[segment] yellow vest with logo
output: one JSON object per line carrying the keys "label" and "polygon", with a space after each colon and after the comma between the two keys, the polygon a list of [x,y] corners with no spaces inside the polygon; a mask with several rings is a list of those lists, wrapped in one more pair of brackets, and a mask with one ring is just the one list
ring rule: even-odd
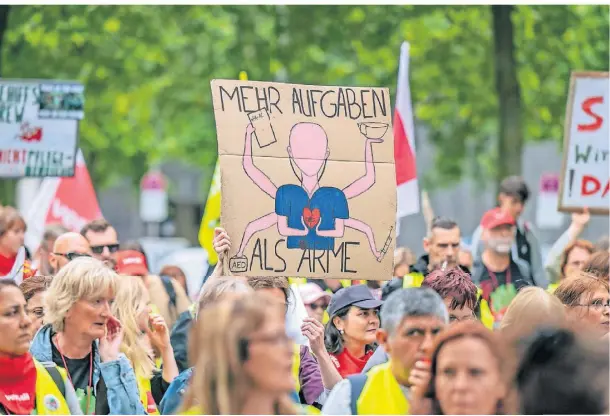
{"label": "yellow vest with logo", "polygon": [[391,364],[389,362],[373,367],[368,373],[367,380],[361,393],[356,402],[357,408],[357,414],[362,415],[409,415],[409,402],[403,393],[399,384],[391,371]]}
{"label": "yellow vest with logo", "polygon": [[148,415],[159,415],[158,406],[154,401],[152,395],[152,391],[150,379],[137,374],[137,381],[140,399],[142,404],[146,411]]}
{"label": "yellow vest with logo", "polygon": [[[70,410],[64,396],[61,393],[58,387],[44,365],[34,359],[35,366],[37,371],[36,386],[36,415],[71,415]],[[64,369],[57,367],[65,383],[68,377]]]}

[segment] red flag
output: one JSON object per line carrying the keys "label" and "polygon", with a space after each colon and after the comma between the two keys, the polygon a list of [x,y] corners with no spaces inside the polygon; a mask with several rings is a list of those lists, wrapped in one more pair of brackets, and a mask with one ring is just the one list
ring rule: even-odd
{"label": "red flag", "polygon": [[420,212],[418,181],[417,177],[413,123],[413,116],[409,80],[409,42],[404,42],[401,47],[397,87],[397,94],[394,118],[394,148],[397,185],[397,219]]}
{"label": "red flag", "polygon": [[25,238],[25,243],[33,252],[37,249],[43,234],[45,226],[56,222],[77,233],[88,222],[102,217],[97,198],[82,153],[79,148],[73,177],[45,178],[42,182],[35,198],[31,203],[26,219],[28,227]]}

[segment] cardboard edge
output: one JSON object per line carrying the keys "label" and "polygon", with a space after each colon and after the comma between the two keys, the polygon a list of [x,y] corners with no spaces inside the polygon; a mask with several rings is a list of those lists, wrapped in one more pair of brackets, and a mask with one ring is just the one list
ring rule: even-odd
{"label": "cardboard edge", "polygon": [[568,154],[571,138],[570,129],[572,122],[572,111],[574,98],[576,78],[575,73],[572,73],[569,82],[569,88],[566,109],[566,113],[564,122],[563,153],[562,164],[560,174],[560,186],[557,210],[560,212],[568,212],[563,204],[563,199],[565,187],[565,178],[568,159]]}
{"label": "cardboard edge", "polygon": [[[581,213],[584,207],[579,207],[563,205],[563,200],[565,185],[565,177],[568,159],[568,153],[571,141],[571,136],[572,112],[574,101],[576,79],[593,78],[599,79],[610,77],[610,72],[580,71],[572,71],[569,83],[569,90],[566,109],[566,116],[564,122],[563,156],[562,161],[562,165],[560,173],[560,186],[557,211],[564,213]],[[609,209],[593,208],[589,209],[589,212],[594,215],[610,215],[610,206]]]}

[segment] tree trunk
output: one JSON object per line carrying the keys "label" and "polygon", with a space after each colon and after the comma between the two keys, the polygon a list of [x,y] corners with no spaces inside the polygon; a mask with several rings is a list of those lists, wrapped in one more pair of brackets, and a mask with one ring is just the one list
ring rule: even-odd
{"label": "tree trunk", "polygon": [[[0,181],[0,205],[15,205],[15,195],[17,179],[3,178]],[[4,35],[8,26],[8,17],[11,5],[0,5],[0,75],[1,77],[3,72],[2,63],[2,55]]]}
{"label": "tree trunk", "polygon": [[515,6],[493,5],[492,9],[495,52],[494,53],[496,84],[499,102],[499,128],[496,182],[497,186],[503,178],[509,175],[520,175],[522,158],[523,138],[521,100],[515,60],[515,52],[513,28],[511,17]]}

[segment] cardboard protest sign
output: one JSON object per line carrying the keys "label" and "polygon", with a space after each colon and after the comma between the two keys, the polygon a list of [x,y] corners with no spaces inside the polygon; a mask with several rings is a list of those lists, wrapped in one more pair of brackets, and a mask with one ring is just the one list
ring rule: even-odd
{"label": "cardboard protest sign", "polygon": [[610,138],[608,124],[609,104],[609,73],[595,72],[574,72],[571,77],[569,96],[567,106],[564,139],[564,155],[558,211],[569,212],[578,211],[587,206],[592,214],[609,215],[609,142]]}
{"label": "cardboard protest sign", "polygon": [[252,276],[273,275],[305,277],[386,280],[392,278],[393,254],[395,243],[396,183],[389,89],[315,86],[226,80],[214,80],[211,84],[216,122],[222,198],[221,222],[233,240],[229,262],[230,272]]}
{"label": "cardboard protest sign", "polygon": [[78,121],[84,117],[84,88],[82,84],[72,82],[0,79],[0,177],[61,177],[74,175],[78,140]]}

